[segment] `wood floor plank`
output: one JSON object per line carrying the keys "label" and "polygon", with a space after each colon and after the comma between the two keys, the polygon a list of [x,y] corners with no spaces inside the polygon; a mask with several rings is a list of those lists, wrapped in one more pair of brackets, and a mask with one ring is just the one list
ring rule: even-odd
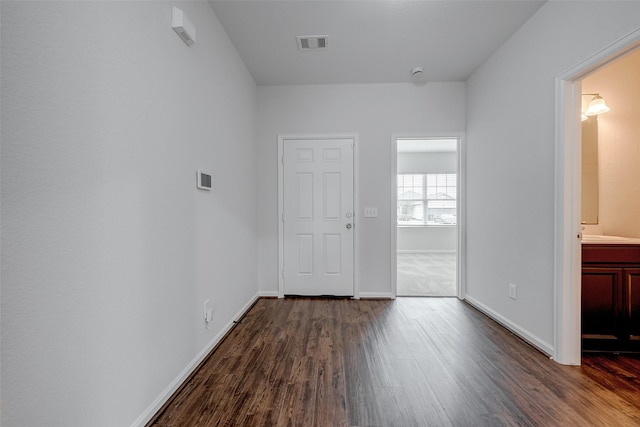
{"label": "wood floor plank", "polygon": [[259,300],[160,414],[148,425],[157,427],[238,426],[543,426],[640,426],[640,357],[632,355],[585,355],[582,367],[562,366],[552,361],[476,310],[454,298],[400,298],[395,301],[293,298]]}

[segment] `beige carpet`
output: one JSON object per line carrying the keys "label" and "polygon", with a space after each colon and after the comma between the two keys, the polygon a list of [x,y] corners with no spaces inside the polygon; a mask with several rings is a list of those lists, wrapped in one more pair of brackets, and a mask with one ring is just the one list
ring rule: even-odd
{"label": "beige carpet", "polygon": [[399,253],[397,256],[397,296],[455,296],[457,291],[456,278],[456,253]]}

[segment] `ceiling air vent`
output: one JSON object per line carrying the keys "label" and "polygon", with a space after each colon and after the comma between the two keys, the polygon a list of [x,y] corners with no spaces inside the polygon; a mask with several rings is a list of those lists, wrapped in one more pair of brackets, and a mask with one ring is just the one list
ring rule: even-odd
{"label": "ceiling air vent", "polygon": [[312,50],[323,50],[327,49],[328,45],[328,36],[324,35],[315,35],[313,36],[297,36],[297,43],[298,49],[303,51]]}

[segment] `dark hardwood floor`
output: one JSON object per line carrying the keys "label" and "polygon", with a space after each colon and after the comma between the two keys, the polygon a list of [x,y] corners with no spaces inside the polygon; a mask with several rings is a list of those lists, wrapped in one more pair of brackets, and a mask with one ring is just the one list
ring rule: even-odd
{"label": "dark hardwood floor", "polygon": [[637,356],[586,355],[581,367],[562,366],[550,360],[468,305],[453,298],[403,298],[394,300],[302,299],[260,299],[169,405],[150,425],[157,426],[495,426],[640,426],[640,360]]}

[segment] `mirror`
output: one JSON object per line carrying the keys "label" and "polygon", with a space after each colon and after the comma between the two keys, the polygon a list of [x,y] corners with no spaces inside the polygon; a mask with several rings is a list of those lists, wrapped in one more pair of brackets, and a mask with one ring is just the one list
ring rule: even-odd
{"label": "mirror", "polygon": [[582,122],[582,197],[581,224],[598,224],[599,201],[598,158],[598,127],[597,116],[591,116]]}

